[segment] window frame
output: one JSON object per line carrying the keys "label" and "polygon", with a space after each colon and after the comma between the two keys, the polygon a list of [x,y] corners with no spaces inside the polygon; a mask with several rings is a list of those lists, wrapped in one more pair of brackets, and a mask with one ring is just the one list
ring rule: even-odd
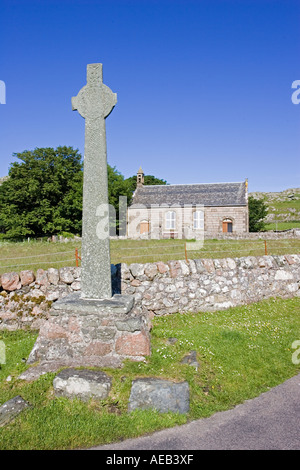
{"label": "window frame", "polygon": [[[202,210],[197,210],[193,211],[193,229],[195,230],[199,230],[204,228],[204,211]],[[202,219],[203,221],[203,228],[201,225]]]}
{"label": "window frame", "polygon": [[[150,231],[150,224],[149,220],[143,219],[142,221],[141,219],[140,226],[140,234],[149,233]],[[147,223],[147,230],[143,230],[142,232],[142,223],[145,226]]]}
{"label": "window frame", "polygon": [[168,230],[175,230],[176,228],[176,211],[175,211],[170,210],[165,213],[165,229]]}
{"label": "window frame", "polygon": [[[222,220],[222,232],[225,233],[233,233],[233,228],[234,222],[233,224],[233,219],[229,217],[227,217]],[[231,226],[231,230],[229,232],[228,228],[228,224],[232,225]],[[224,226],[226,223],[226,231],[224,231]]]}

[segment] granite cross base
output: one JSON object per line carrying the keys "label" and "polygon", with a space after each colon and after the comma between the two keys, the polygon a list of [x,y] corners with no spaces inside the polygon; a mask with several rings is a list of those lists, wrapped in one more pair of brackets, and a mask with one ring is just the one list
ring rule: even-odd
{"label": "granite cross base", "polygon": [[140,361],[150,354],[150,337],[148,320],[145,315],[136,315],[132,313],[134,301],[133,297],[129,295],[116,294],[110,299],[91,300],[81,299],[79,293],[74,293],[54,303],[50,311],[49,318],[42,325],[36,342],[26,363],[31,364],[39,362],[38,366],[33,367],[24,373],[24,379],[40,375],[48,371],[55,371],[62,367],[79,367],[83,366],[98,367],[120,367],[124,359],[129,358],[136,361]]}

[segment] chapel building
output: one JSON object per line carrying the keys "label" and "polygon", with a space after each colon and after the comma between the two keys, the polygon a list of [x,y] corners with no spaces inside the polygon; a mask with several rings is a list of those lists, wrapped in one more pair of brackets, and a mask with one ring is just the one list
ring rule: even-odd
{"label": "chapel building", "polygon": [[184,184],[144,185],[144,174],[141,167],[137,174],[137,186],[133,196],[131,204],[128,208],[127,236],[132,239],[145,238],[161,239],[170,238],[200,239],[209,234],[231,233],[236,234],[249,232],[248,197],[248,181],[231,183]]}

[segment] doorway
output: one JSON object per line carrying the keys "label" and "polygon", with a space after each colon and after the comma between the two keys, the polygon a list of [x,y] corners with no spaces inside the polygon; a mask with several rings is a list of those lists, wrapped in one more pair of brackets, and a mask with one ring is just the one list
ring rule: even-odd
{"label": "doorway", "polygon": [[228,219],[224,219],[222,223],[222,229],[223,233],[232,233],[233,231],[233,224],[232,220]]}

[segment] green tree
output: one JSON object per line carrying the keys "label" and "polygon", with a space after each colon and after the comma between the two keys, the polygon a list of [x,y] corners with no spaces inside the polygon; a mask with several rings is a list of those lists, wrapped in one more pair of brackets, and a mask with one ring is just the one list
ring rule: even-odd
{"label": "green tree", "polygon": [[249,196],[248,200],[249,216],[249,232],[257,232],[265,230],[265,224],[264,219],[268,213],[268,209],[266,203],[261,199],[256,199],[252,196]]}
{"label": "green tree", "polygon": [[[81,155],[71,147],[50,148],[37,148],[32,151],[26,151],[13,154],[19,161],[12,163],[9,172],[9,177],[3,181],[0,187],[0,230],[7,238],[18,238],[26,236],[47,236],[62,232],[81,233],[82,225],[83,164]],[[134,176],[125,180],[123,175],[115,168],[107,164],[108,178],[108,191],[109,203],[115,208],[115,214],[111,213],[111,219],[110,226],[112,235],[119,232],[120,196],[125,196],[129,205],[136,186],[136,177]],[[145,184],[167,184],[163,181],[148,174],[145,178]]]}
{"label": "green tree", "polygon": [[[108,163],[107,167],[108,173],[108,190],[109,204],[113,206],[116,212],[110,214],[110,228],[111,234],[119,234],[119,224],[120,208],[121,210],[120,204],[125,203],[129,204],[132,198],[132,193],[129,182],[125,180],[123,175],[114,167],[111,167]],[[120,200],[120,196],[123,196],[127,198],[127,201]]]}
{"label": "green tree", "polygon": [[71,147],[62,146],[56,149],[50,148],[37,148],[32,151],[27,151],[13,154],[20,160],[11,164],[9,171],[9,178],[3,182],[0,188],[0,230],[5,233],[7,237],[14,238],[26,236],[43,236],[58,233],[62,231],[80,233],[81,229],[82,199],[82,159],[79,153]]}
{"label": "green tree", "polygon": [[[144,178],[144,185],[163,185],[167,184],[166,180],[160,179],[152,175],[145,175]],[[135,191],[137,182],[137,178],[136,175],[135,175],[126,179],[125,182],[127,182],[132,193]]]}

